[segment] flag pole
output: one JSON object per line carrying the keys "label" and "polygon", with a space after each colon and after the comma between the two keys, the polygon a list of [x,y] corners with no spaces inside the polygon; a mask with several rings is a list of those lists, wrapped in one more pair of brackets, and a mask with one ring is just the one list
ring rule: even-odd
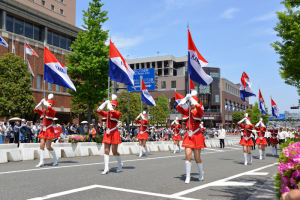
{"label": "flag pole", "polygon": [[[189,110],[189,130],[187,131],[190,131],[190,126],[191,116],[190,118],[191,112],[191,107],[190,109],[191,105],[190,100],[188,104]],[[190,94],[190,75],[188,72],[188,94]],[[187,28],[189,32],[189,23],[187,23]]]}
{"label": "flag pole", "polygon": [[[108,95],[107,100],[109,100],[110,90],[110,78],[108,75]],[[107,113],[106,126],[106,132],[108,129],[108,121],[109,115],[110,113],[108,109]],[[107,134],[109,134],[108,132]]]}
{"label": "flag pole", "polygon": [[[143,111],[142,110],[142,76],[140,76],[140,82],[141,96],[141,108],[140,106],[141,110],[141,115]],[[143,129],[143,116],[141,116],[141,123]]]}

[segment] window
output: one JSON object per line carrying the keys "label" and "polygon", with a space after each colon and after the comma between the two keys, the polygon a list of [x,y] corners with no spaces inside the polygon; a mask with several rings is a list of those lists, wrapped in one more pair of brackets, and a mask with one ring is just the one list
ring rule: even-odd
{"label": "window", "polygon": [[176,81],[174,80],[175,81],[171,81],[171,88],[176,88]]}
{"label": "window", "polygon": [[219,95],[215,95],[215,102],[218,103],[220,102],[220,99]]}
{"label": "window", "polygon": [[62,9],[60,9],[60,14],[63,15],[64,14],[64,10]]}
{"label": "window", "polygon": [[165,81],[161,81],[161,89],[165,89],[166,87],[166,82]]}
{"label": "window", "polygon": [[28,23],[25,23],[25,36],[29,38],[33,38],[34,33],[33,32],[33,25]]}
{"label": "window", "polygon": [[37,75],[37,89],[42,89],[42,75]]}
{"label": "window", "polygon": [[43,0],[41,2],[42,7],[43,6],[45,6],[45,1]]}
{"label": "window", "polygon": [[60,46],[58,46],[64,49],[66,49],[66,38],[62,36],[60,36]]}
{"label": "window", "polygon": [[60,89],[59,85],[56,85],[56,91],[59,92],[60,90]]}
{"label": "window", "polygon": [[54,5],[51,5],[51,10],[54,11]]}
{"label": "window", "polygon": [[71,50],[70,47],[72,43],[72,40],[67,38],[66,41],[66,48],[67,50]]}
{"label": "window", "polygon": [[21,35],[24,35],[24,22],[20,20],[16,19],[14,19],[14,33]]}
{"label": "window", "polygon": [[40,41],[42,40],[42,37],[41,32],[42,34],[40,27],[34,26],[34,39]]}
{"label": "window", "polygon": [[53,45],[59,47],[59,35],[55,33],[53,33],[53,38],[52,36],[53,42],[52,40]]}
{"label": "window", "polygon": [[13,32],[13,17],[7,16],[6,17],[6,30],[10,32]]}
{"label": "window", "polygon": [[50,83],[48,83],[48,90],[51,91],[52,91],[52,84]]}
{"label": "window", "polygon": [[52,35],[53,33],[50,31],[48,31],[47,36],[47,43],[52,45],[53,44]]}

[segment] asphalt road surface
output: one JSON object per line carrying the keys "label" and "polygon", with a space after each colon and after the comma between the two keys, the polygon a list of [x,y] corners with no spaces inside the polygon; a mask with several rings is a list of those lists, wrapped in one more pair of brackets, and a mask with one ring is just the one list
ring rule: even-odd
{"label": "asphalt road surface", "polygon": [[103,168],[103,156],[99,156],[68,158],[63,158],[59,160],[59,164],[56,168],[51,166],[52,159],[45,160],[46,166],[39,168],[35,168],[38,160],[33,161],[11,162],[4,164],[0,164],[0,200],[6,200],[33,199],[37,200],[48,199],[54,200],[85,199],[123,199],[127,200],[140,199],[146,200],[155,199],[181,199],[185,200],[192,199],[212,200],[247,199],[266,183],[268,180],[272,179],[277,169],[277,158],[272,156],[270,146],[267,150],[267,158],[264,160],[258,160],[258,149],[253,151],[253,165],[243,166],[243,159],[242,148],[238,145],[231,147],[226,147],[225,149],[211,148],[206,148],[201,154],[204,165],[205,177],[204,181],[199,182],[197,178],[197,167],[193,160],[191,177],[192,176],[190,184],[184,184],[185,172],[184,153],[160,152],[152,153],[147,157],[140,158],[136,155],[121,156],[124,164],[122,173],[115,173],[117,164],[113,156],[110,156],[110,173],[106,175],[100,175]]}

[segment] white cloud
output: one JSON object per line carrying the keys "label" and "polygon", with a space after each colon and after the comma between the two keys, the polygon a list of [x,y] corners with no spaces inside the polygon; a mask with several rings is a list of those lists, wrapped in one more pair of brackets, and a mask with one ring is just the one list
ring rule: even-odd
{"label": "white cloud", "polygon": [[136,46],[142,42],[143,38],[141,36],[131,37],[133,38],[128,38],[120,36],[116,36],[112,35],[111,38],[112,42],[116,45],[117,48],[127,48],[131,47]]}
{"label": "white cloud", "polygon": [[235,13],[239,12],[239,9],[237,8],[230,8],[226,10],[221,14],[222,19],[223,18],[228,19],[232,19],[233,18]]}
{"label": "white cloud", "polygon": [[256,17],[251,19],[250,21],[253,22],[260,22],[265,21],[272,20],[277,18],[277,16],[275,12],[270,12],[272,13],[267,13],[267,14]]}

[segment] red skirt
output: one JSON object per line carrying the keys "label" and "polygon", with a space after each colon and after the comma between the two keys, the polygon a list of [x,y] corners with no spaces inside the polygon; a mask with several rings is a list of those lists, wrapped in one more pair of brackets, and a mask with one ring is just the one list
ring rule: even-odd
{"label": "red skirt", "polygon": [[271,137],[269,142],[272,144],[278,144],[279,143],[277,138],[275,139]]}
{"label": "red skirt", "polygon": [[176,136],[175,137],[175,133],[172,137],[172,140],[175,141],[181,141],[181,136],[179,134]]}
{"label": "red skirt", "polygon": [[113,131],[108,134],[107,135],[106,130],[104,135],[103,138],[102,143],[111,144],[118,144],[122,143],[120,135],[118,131],[116,130],[114,131]]}
{"label": "red skirt", "polygon": [[38,136],[38,138],[44,139],[46,140],[50,140],[55,139],[59,137],[60,137],[60,132],[55,132],[55,130],[53,126],[47,129],[46,130],[46,131],[41,130],[41,131]]}
{"label": "red skirt", "polygon": [[253,141],[251,137],[250,136],[248,140],[247,140],[243,137],[240,141],[239,145],[240,144],[244,146],[254,146],[254,145]]}
{"label": "red skirt", "polygon": [[137,136],[137,139],[140,140],[148,140],[148,133],[147,132],[143,132],[143,133],[142,135],[140,131]]}
{"label": "red skirt", "polygon": [[261,145],[268,145],[267,141],[265,137],[262,139],[260,139],[259,136],[256,140],[256,144]]}
{"label": "red skirt", "polygon": [[182,147],[185,147],[195,149],[201,149],[206,147],[205,142],[205,138],[201,132],[200,131],[192,135],[192,137],[189,137],[188,133],[187,132],[185,133],[182,145]]}

